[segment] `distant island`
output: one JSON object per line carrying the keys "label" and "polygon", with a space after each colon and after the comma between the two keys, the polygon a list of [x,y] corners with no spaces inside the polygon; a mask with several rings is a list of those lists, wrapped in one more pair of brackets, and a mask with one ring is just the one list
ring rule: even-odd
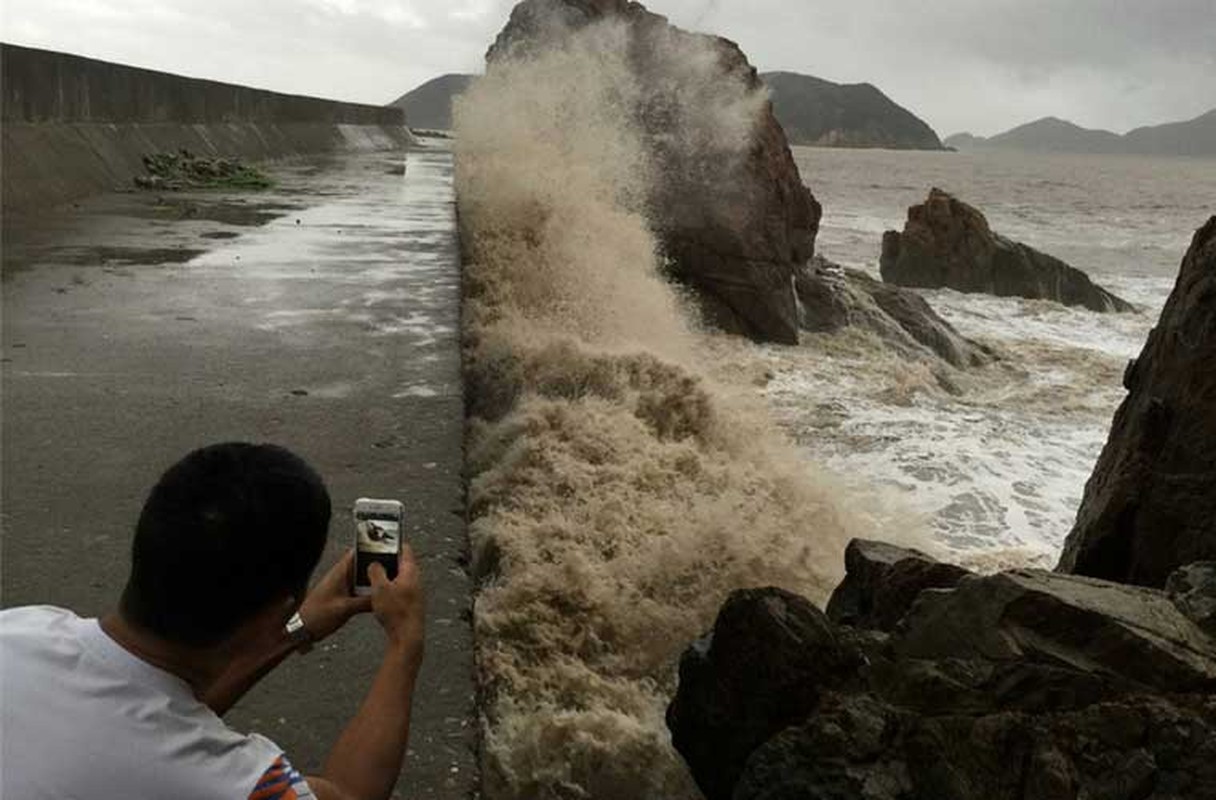
{"label": "distant island", "polygon": [[[944,149],[939,137],[927,124],[870,84],[842,85],[810,76],[787,72],[771,72],[759,75],[770,89],[775,113],[792,144],[809,146],[937,150]],[[389,104],[404,109],[408,126],[449,131],[452,127],[452,98],[462,93],[477,76],[468,74],[447,74],[426,82]]]}
{"label": "distant island", "polygon": [[446,74],[430,80],[398,98],[389,105],[404,109],[406,122],[410,127],[448,131],[452,129],[452,101],[454,97],[463,93],[477,76],[470,74]]}
{"label": "distant island", "polygon": [[1216,109],[1191,120],[1138,128],[1122,135],[1105,130],[1083,128],[1071,122],[1053,117],[1043,118],[989,138],[979,137],[966,132],[947,137],[945,144],[961,151],[974,150],[1014,150],[1030,152],[1199,156],[1216,156]]}
{"label": "distant island", "polygon": [[942,150],[944,145],[931,127],[911,112],[897,104],[872,84],[838,84],[811,76],[788,72],[770,72],[759,75],[770,89],[775,113],[791,144],[834,147]]}

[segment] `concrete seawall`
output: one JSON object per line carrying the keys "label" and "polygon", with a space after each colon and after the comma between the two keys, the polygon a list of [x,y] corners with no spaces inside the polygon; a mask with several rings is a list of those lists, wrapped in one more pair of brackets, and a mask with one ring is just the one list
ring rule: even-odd
{"label": "concrete seawall", "polygon": [[66,54],[4,44],[0,48],[0,83],[3,93],[0,172],[3,212],[19,214],[68,202],[92,194],[130,186],[132,177],[143,172],[142,158],[146,153],[187,149],[202,155],[236,157],[261,161],[339,150],[396,149],[411,142],[401,109],[348,103],[278,93],[135,68]]}

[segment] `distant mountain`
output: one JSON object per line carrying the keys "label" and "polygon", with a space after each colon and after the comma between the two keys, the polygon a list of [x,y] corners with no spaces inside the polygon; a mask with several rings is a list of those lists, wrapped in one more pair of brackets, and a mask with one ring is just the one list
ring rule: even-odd
{"label": "distant mountain", "polygon": [[1216,109],[1192,120],[1136,129],[1122,136],[1109,131],[1083,128],[1067,121],[1052,117],[1041,119],[987,139],[966,133],[948,137],[944,144],[962,150],[989,149],[1019,150],[1033,152],[1093,153],[1098,154],[1117,153],[1151,155],[1216,156]]}
{"label": "distant mountain", "polygon": [[1018,127],[988,139],[985,146],[998,148],[1037,151],[1081,153],[1085,152],[1098,153],[1120,152],[1123,147],[1122,137],[1109,131],[1083,128],[1065,120],[1048,117]]}
{"label": "distant mountain", "polygon": [[943,146],[936,133],[927,124],[868,83],[844,85],[801,74],[785,72],[769,72],[760,76],[770,89],[775,113],[792,144],[841,147],[877,147],[895,149],[942,150]]}
{"label": "distant mountain", "polygon": [[1134,152],[1147,154],[1166,155],[1216,156],[1216,108],[1192,120],[1155,126],[1138,128],[1126,134],[1123,138]]}
{"label": "distant mountain", "polygon": [[477,76],[465,74],[446,74],[425,83],[400,97],[389,105],[404,108],[407,125],[416,128],[442,130],[452,130],[452,99],[466,90],[470,84]]}
{"label": "distant mountain", "polygon": [[[869,84],[842,85],[810,76],[784,72],[774,72],[760,75],[770,90],[776,115],[792,144],[841,147],[879,147],[895,149],[942,150],[942,144],[937,135],[928,125]],[[451,99],[466,90],[476,75],[450,74],[430,80],[390,104],[404,109],[407,123],[410,127],[451,130]]]}

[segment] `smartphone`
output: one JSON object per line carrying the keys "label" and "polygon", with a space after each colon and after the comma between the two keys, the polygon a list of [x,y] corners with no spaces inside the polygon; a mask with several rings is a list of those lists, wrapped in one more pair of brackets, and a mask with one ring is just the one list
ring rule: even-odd
{"label": "smartphone", "polygon": [[355,531],[355,566],[354,595],[370,595],[371,585],[368,569],[373,562],[381,564],[390,580],[396,578],[402,545],[404,510],[402,502],[391,500],[360,498],[354,503],[353,512]]}

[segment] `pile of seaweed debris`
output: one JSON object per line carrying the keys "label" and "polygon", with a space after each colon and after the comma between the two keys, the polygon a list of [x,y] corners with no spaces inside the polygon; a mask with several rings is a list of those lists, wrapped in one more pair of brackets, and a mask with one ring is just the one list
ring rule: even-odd
{"label": "pile of seaweed debris", "polygon": [[142,160],[148,174],[136,176],[134,180],[136,188],[160,191],[221,188],[258,190],[270,188],[273,184],[272,180],[262,172],[235,159],[200,157],[183,148],[178,153],[156,153],[144,155]]}

